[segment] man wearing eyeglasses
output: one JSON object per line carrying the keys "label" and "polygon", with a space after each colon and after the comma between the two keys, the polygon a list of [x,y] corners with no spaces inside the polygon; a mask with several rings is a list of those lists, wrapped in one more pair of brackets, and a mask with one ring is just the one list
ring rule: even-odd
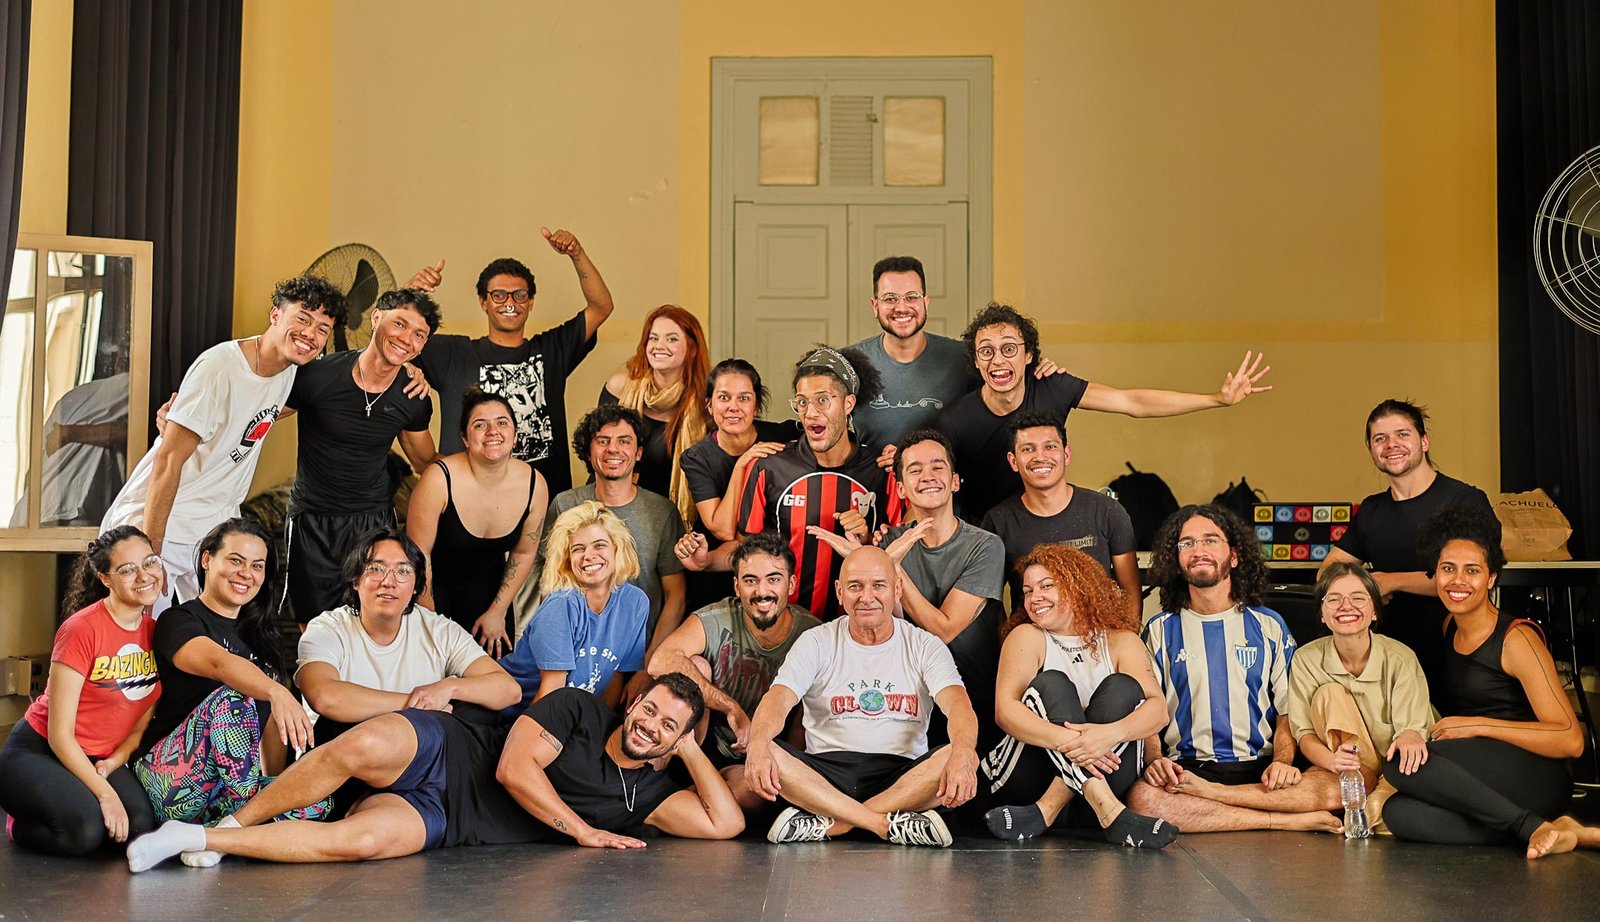
{"label": "man wearing eyeglasses", "polygon": [[370,531],[351,550],[342,568],[350,602],[313,618],[299,642],[296,683],[319,717],[314,730],[319,745],[367,718],[409,707],[448,711],[463,701],[486,707],[485,722],[493,722],[490,714],[519,702],[522,692],[514,679],[457,622],[415,604],[427,584],[423,553],[401,528]]}
{"label": "man wearing eyeglasses", "polygon": [[925,332],[927,317],[926,278],[921,260],[908,256],[891,256],[878,261],[873,268],[872,310],[883,332],[851,346],[865,354],[883,377],[883,393],[857,407],[855,417],[858,428],[880,445],[894,444],[910,432],[931,427],[941,411],[975,387],[976,381],[959,340]]}
{"label": "man wearing eyeglasses", "polygon": [[978,523],[989,509],[1021,490],[1021,481],[1006,459],[1010,421],[1018,412],[1047,411],[1064,420],[1073,409],[1080,408],[1137,417],[1168,417],[1208,409],[1235,405],[1254,393],[1273,389],[1258,383],[1269,370],[1259,354],[1247,353],[1237,370],[1227,374],[1219,392],[1204,394],[1155,389],[1119,389],[1064,373],[1038,378],[1030,373],[1039,357],[1040,339],[1035,322],[1007,305],[991,304],[975,316],[962,335],[969,361],[974,364],[982,380],[981,388],[960,398],[939,416],[936,427],[953,442],[958,472],[966,485],[959,504],[963,518]]}
{"label": "man wearing eyeglasses", "polygon": [[1127,795],[1129,809],[1167,819],[1187,833],[1263,829],[1337,832],[1343,826],[1329,810],[1339,803],[1338,780],[1327,772],[1302,773],[1295,765],[1296,745],[1288,717],[1291,695],[1288,675],[1297,644],[1281,615],[1260,605],[1267,572],[1252,527],[1236,514],[1215,504],[1185,506],[1166,520],[1156,534],[1150,580],[1159,587],[1162,610],[1143,630],[1171,718],[1161,737],[1147,740],[1146,751],[1157,754]]}
{"label": "man wearing eyeglasses", "polygon": [[[571,259],[586,304],[582,310],[562,324],[527,338],[526,329],[535,299],[536,287],[533,272],[515,258],[496,259],[481,271],[475,287],[488,324],[488,336],[438,335],[431,337],[417,362],[440,397],[442,454],[462,452],[459,417],[463,394],[471,386],[507,398],[516,414],[518,434],[514,456],[533,465],[544,477],[552,496],[572,487],[564,388],[571,373],[594,348],[597,331],[614,310],[611,294],[580,242],[570,231],[541,228],[541,233],[553,250]],[[431,292],[441,283],[444,261],[418,271],[407,286]]]}

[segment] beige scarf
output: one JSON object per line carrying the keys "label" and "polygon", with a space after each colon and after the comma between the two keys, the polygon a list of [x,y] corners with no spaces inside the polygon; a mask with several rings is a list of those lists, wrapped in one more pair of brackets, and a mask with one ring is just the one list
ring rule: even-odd
{"label": "beige scarf", "polygon": [[618,403],[643,414],[670,415],[667,421],[666,438],[671,454],[670,497],[679,510],[686,528],[692,528],[695,518],[695,505],[679,462],[683,452],[704,437],[708,427],[708,419],[703,406],[692,396],[685,400],[683,379],[665,388],[656,386],[653,375],[647,374],[640,378],[629,378],[624,382]]}

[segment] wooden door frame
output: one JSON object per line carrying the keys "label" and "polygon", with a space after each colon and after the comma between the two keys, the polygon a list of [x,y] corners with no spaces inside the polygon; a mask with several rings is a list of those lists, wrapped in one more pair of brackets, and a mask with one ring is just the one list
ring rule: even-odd
{"label": "wooden door frame", "polygon": [[[990,300],[992,291],[993,79],[992,57],[809,58],[712,58],[711,173],[708,334],[712,342],[732,343],[734,298],[734,212],[733,163],[736,134],[731,123],[735,89],[740,83],[785,80],[845,79],[960,79],[969,85],[966,141],[969,160],[968,189],[964,200],[968,206],[968,312]],[[857,204],[847,200],[829,204]],[[847,309],[856,309],[851,298]]]}

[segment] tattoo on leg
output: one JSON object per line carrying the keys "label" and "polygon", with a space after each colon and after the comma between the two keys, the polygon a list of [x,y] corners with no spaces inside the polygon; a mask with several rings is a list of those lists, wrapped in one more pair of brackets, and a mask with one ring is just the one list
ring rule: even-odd
{"label": "tattoo on leg", "polygon": [[566,832],[568,827],[558,818],[552,820],[553,827],[561,831]]}

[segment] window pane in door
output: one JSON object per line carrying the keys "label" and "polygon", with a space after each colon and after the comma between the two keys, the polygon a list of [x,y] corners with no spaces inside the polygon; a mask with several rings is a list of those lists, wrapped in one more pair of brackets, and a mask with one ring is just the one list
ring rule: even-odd
{"label": "window pane in door", "polygon": [[817,185],[819,173],[819,100],[815,97],[762,97],[759,108],[759,182],[763,185]]}
{"label": "window pane in door", "polygon": [[940,186],[944,184],[945,128],[945,100],[941,97],[885,97],[884,105],[884,182],[891,186]]}

